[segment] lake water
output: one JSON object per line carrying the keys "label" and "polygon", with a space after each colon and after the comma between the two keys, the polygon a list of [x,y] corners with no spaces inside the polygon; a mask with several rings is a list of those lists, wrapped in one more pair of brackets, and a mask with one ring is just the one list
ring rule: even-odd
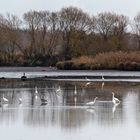
{"label": "lake water", "polygon": [[71,71],[65,70],[58,70],[43,68],[40,67],[36,68],[33,67],[29,68],[23,67],[19,68],[15,67],[16,68],[12,67],[4,67],[0,68],[0,79],[1,77],[10,78],[20,78],[23,74],[23,72],[25,72],[27,77],[30,78],[40,77],[49,76],[55,77],[60,76],[84,76],[82,77],[87,76],[115,76],[113,77],[122,76],[129,76],[133,78],[135,76],[140,76],[140,71],[133,71],[135,72],[127,71],[123,71],[107,70],[97,70],[93,71],[87,70],[69,70]]}
{"label": "lake water", "polygon": [[[42,139],[55,140],[116,140],[139,140],[140,136],[140,83],[116,82],[92,82],[88,84],[86,82],[51,81],[31,81],[9,80],[0,80],[0,97],[1,101],[0,106],[0,136],[2,140],[38,140]],[[115,92],[115,96],[122,102],[115,106],[112,102],[112,92]],[[87,106],[86,103],[93,101],[95,97],[99,97],[94,105],[95,106]],[[18,101],[22,98],[22,102]],[[43,103],[41,99],[45,99]],[[6,98],[8,102],[4,101]],[[47,104],[45,101],[47,98]]]}

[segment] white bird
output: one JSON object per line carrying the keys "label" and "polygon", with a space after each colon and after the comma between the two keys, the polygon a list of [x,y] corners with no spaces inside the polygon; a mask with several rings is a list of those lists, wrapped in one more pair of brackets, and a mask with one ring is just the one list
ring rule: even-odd
{"label": "white bird", "polygon": [[60,85],[56,91],[57,93],[61,91]]}
{"label": "white bird", "polygon": [[75,87],[74,94],[77,95],[77,89],[75,84]]}
{"label": "white bird", "polygon": [[37,101],[38,98],[38,90],[36,86],[35,89],[35,95],[34,96]]}
{"label": "white bird", "polygon": [[7,103],[9,100],[8,99],[4,97],[4,96],[3,94],[3,98],[2,98],[4,103]]}
{"label": "white bird", "polygon": [[119,99],[114,97],[114,94],[116,93],[112,92],[113,96],[112,94],[112,102],[115,104],[119,104],[120,102],[120,100]]}
{"label": "white bird", "polygon": [[96,100],[98,97],[96,97],[95,96],[94,101],[86,103],[86,105],[87,105],[91,106],[95,104]]}
{"label": "white bird", "polygon": [[91,82],[88,82],[84,85],[87,86],[91,84]]}
{"label": "white bird", "polygon": [[101,87],[103,90],[104,86],[104,82],[102,82],[102,87]]}
{"label": "white bird", "polygon": [[102,82],[103,80],[102,85],[102,90],[104,86],[104,76],[102,74]]}
{"label": "white bird", "polygon": [[91,80],[86,77],[84,78],[88,81],[89,81]]}
{"label": "white bird", "polygon": [[104,76],[102,76],[102,80],[104,81]]}
{"label": "white bird", "polygon": [[35,95],[35,99],[38,99],[38,95]]}
{"label": "white bird", "polygon": [[84,85],[87,86],[91,84],[90,79],[89,80],[86,76],[86,79],[85,77],[86,81],[89,81]]}
{"label": "white bird", "polygon": [[18,100],[20,105],[22,102],[22,98],[19,97]]}
{"label": "white bird", "polygon": [[75,107],[77,102],[77,97],[74,97],[74,101]]}
{"label": "white bird", "polygon": [[116,107],[120,104],[118,103],[116,104],[114,104],[112,108],[112,112],[113,114],[116,110]]}
{"label": "white bird", "polygon": [[38,94],[38,91],[36,86],[35,89],[35,93]]}

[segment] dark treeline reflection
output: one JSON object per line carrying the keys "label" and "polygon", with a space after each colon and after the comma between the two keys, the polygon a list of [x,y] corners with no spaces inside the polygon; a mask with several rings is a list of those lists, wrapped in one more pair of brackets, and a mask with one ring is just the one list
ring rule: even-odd
{"label": "dark treeline reflection", "polygon": [[[85,82],[77,82],[39,81],[19,81],[13,80],[9,81],[5,80],[1,80],[0,83],[0,123],[7,123],[5,124],[15,123],[19,121],[25,125],[32,126],[43,126],[47,127],[52,126],[57,126],[63,129],[75,129],[84,126],[88,123],[94,124],[96,123],[101,126],[123,125],[124,123],[128,123],[133,120],[139,127],[140,123],[140,98],[139,85],[134,83],[133,84],[123,83],[104,83],[104,87],[102,87],[102,83],[98,82],[91,83],[87,86]],[[119,98],[122,102],[117,106],[113,105],[112,101],[112,92],[115,92],[115,97]],[[93,107],[86,106],[86,103],[92,101],[96,97],[98,97],[97,101]],[[43,104],[41,99],[43,98],[47,99],[47,103]],[[3,97],[9,101],[5,103],[3,101]],[[23,102],[19,102],[19,98],[21,98]],[[131,118],[129,121],[129,117]]]}

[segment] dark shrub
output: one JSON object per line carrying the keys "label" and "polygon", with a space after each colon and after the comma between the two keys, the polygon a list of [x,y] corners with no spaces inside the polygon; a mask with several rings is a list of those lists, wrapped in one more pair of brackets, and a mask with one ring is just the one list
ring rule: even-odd
{"label": "dark shrub", "polygon": [[136,62],[127,62],[125,63],[124,64],[124,70],[131,70],[129,71],[133,70],[131,71],[136,70],[137,64]]}
{"label": "dark shrub", "polygon": [[117,64],[117,69],[120,70],[124,70],[124,64],[125,63],[121,62]]}
{"label": "dark shrub", "polygon": [[77,64],[73,64],[72,67],[73,70],[79,70],[79,65]]}
{"label": "dark shrub", "polygon": [[140,68],[140,63],[137,63],[136,67],[136,71],[137,69],[139,72]]}
{"label": "dark shrub", "polygon": [[58,62],[56,65],[57,68],[60,69],[64,69],[64,62]]}
{"label": "dark shrub", "polygon": [[92,70],[100,70],[101,69],[101,65],[99,64],[94,64],[96,65],[91,65],[90,68]]}
{"label": "dark shrub", "polygon": [[71,61],[65,61],[64,64],[64,69],[67,70],[71,70],[72,68],[73,62]]}
{"label": "dark shrub", "polygon": [[73,69],[73,62],[71,61],[65,61],[63,62],[58,62],[56,65],[56,66],[58,69],[71,70]]}
{"label": "dark shrub", "polygon": [[82,63],[78,66],[79,68],[79,70],[89,70],[90,68],[90,66],[88,64]]}

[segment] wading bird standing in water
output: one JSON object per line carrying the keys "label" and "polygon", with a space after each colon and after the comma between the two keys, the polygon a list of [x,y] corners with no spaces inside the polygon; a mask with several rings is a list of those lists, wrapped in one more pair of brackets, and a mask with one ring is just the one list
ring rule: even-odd
{"label": "wading bird standing in water", "polygon": [[95,103],[98,97],[96,97],[95,96],[94,101],[86,103],[86,105],[91,106],[93,106]]}
{"label": "wading bird standing in water", "polygon": [[22,102],[22,98],[19,97],[18,100],[20,105]]}
{"label": "wading bird standing in water", "polygon": [[115,93],[113,91],[112,93],[112,102],[115,104],[119,104],[120,102],[120,100],[118,98],[114,97]]}

